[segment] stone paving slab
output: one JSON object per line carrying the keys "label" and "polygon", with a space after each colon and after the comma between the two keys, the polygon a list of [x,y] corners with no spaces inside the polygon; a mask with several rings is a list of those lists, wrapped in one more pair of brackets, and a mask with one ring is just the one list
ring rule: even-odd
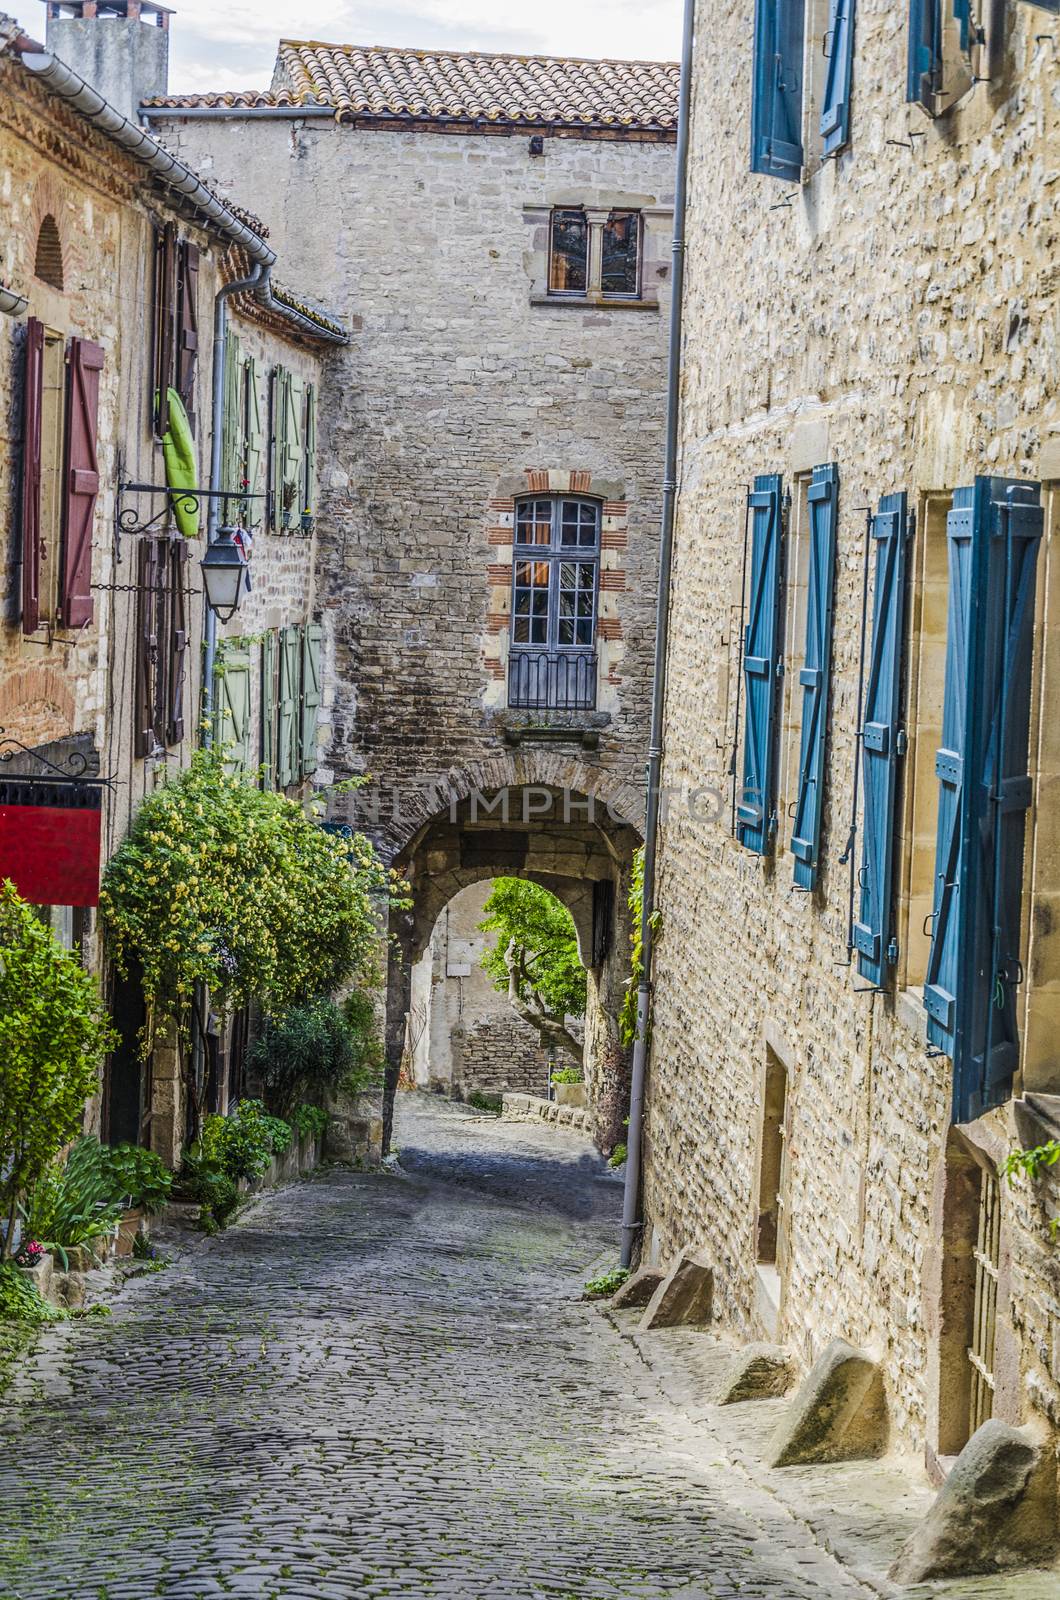
{"label": "stone paving slab", "polygon": [[[615,1254],[619,1197],[584,1137],[560,1128],[507,1123],[410,1096],[399,1108],[402,1177],[337,1170],[265,1197],[228,1232],[183,1253],[170,1269],[129,1283],[106,1320],[50,1327],[0,1412],[0,1600],[216,1600],[387,1600],[863,1600],[874,1591],[834,1559],[809,1526],[703,1425],[703,1388],[691,1406],[639,1347],[578,1296],[591,1262]],[[714,1339],[699,1339],[685,1372],[700,1373],[719,1359]]]}

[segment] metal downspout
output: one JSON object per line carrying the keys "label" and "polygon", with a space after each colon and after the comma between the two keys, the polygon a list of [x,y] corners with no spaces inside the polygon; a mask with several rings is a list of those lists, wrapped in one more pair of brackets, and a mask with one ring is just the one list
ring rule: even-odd
{"label": "metal downspout", "polygon": [[[227,330],[227,300],[235,293],[259,290],[267,285],[272,264],[259,262],[248,277],[223,285],[216,295],[214,309],[211,419],[211,449],[208,487],[210,492],[207,504],[207,546],[215,541],[220,519],[220,498],[223,457],[224,389],[225,354]],[[204,642],[202,691],[202,744],[208,748],[212,744],[213,682],[217,642],[217,617],[204,599]]]}
{"label": "metal downspout", "polygon": [[680,81],[668,361],[665,454],[657,598],[652,711],[648,760],[641,927],[642,965],[638,986],[622,1226],[621,1265],[630,1267],[641,1224],[639,1214],[643,1109],[651,1010],[652,925],[655,887],[665,689],[675,505],[681,366],[682,310],[685,250],[685,229],[693,41],[695,28],[695,0],[685,0]]}

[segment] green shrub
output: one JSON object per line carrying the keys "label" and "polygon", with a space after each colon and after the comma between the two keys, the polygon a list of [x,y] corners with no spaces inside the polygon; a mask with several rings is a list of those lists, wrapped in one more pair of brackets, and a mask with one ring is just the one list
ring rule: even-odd
{"label": "green shrub", "polygon": [[85,1101],[97,1085],[100,1060],[115,1040],[95,980],[84,972],[76,958],[63,949],[7,880],[0,883],[0,1216],[8,1223],[0,1242],[0,1261],[11,1255],[17,1198],[35,1185],[59,1150],[81,1130]]}
{"label": "green shrub", "polygon": [[627,1144],[621,1143],[615,1146],[608,1160],[608,1166],[614,1169],[621,1166],[626,1162],[628,1154]]}
{"label": "green shrub", "polygon": [[563,1068],[552,1071],[551,1078],[553,1083],[566,1084],[579,1084],[584,1081],[582,1071],[577,1068]]}
{"label": "green shrub", "polygon": [[322,1107],[302,1102],[294,1108],[290,1115],[290,1124],[303,1136],[321,1138],[325,1133],[330,1121],[328,1113]]}
{"label": "green shrub", "polygon": [[250,1066],[261,1078],[267,1105],[275,1113],[289,1120],[295,1105],[340,1090],[355,1094],[381,1080],[384,1057],[377,1030],[374,1004],[369,994],[354,990],[341,1006],[322,996],[273,1018],[267,1018],[250,1052]]}
{"label": "green shrub", "polygon": [[20,1206],[25,1235],[62,1254],[72,1248],[87,1245],[113,1231],[120,1220],[123,1196],[115,1191],[115,1180],[110,1169],[107,1151],[92,1136],[83,1136],[71,1148],[65,1160],[52,1162],[27,1191]]}
{"label": "green shrub", "polygon": [[199,1149],[206,1160],[218,1166],[225,1175],[235,1182],[241,1179],[251,1180],[264,1174],[273,1156],[283,1154],[291,1143],[292,1131],[289,1123],[266,1113],[261,1100],[245,1099],[227,1116],[211,1115],[204,1120]]}
{"label": "green shrub", "polygon": [[476,1090],[466,1096],[466,1104],[480,1110],[494,1114],[499,1115],[503,1108],[503,1097],[499,1094],[493,1094]]}
{"label": "green shrub", "polygon": [[622,1267],[616,1267],[594,1277],[585,1284],[584,1295],[586,1299],[610,1298],[630,1276],[630,1269]]}
{"label": "green shrub", "polygon": [[238,1203],[239,1196],[236,1184],[224,1171],[218,1161],[202,1154],[201,1150],[188,1150],[185,1154],[180,1177],[180,1191],[185,1199],[200,1206],[200,1222],[206,1232],[215,1232],[225,1224]]}
{"label": "green shrub", "polygon": [[123,1144],[107,1150],[107,1162],[114,1186],[115,1198],[128,1197],[129,1205],[142,1208],[152,1216],[161,1211],[169,1199],[172,1186],[172,1176],[158,1155],[140,1147]]}
{"label": "green shrub", "polygon": [[0,1322],[16,1322],[35,1325],[62,1319],[62,1312],[45,1301],[32,1281],[12,1262],[0,1263]]}

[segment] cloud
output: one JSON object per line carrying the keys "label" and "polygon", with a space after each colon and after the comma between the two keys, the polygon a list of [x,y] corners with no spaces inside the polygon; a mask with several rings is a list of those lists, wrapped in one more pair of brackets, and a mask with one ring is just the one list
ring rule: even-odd
{"label": "cloud", "polygon": [[[268,87],[279,37],[318,38],[330,42],[446,49],[475,49],[517,53],[675,60],[679,48],[680,0],[540,0],[532,6],[492,0],[393,0],[388,4],[356,4],[346,0],[302,0],[295,10],[280,0],[242,0],[221,4],[216,0],[180,0],[172,20],[170,82],[172,92]],[[11,9],[30,35],[44,36],[43,6],[30,0],[5,1],[4,9]]]}

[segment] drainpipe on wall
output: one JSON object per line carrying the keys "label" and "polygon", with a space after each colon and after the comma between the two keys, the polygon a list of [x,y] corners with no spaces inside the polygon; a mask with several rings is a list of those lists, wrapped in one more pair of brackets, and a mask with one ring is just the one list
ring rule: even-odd
{"label": "drainpipe on wall", "polygon": [[652,710],[648,762],[641,929],[642,968],[638,986],[623,1210],[621,1264],[630,1267],[640,1228],[640,1193],[643,1108],[651,1011],[652,925],[654,906],[668,635],[680,401],[682,310],[685,249],[685,228],[693,40],[695,28],[695,0],[685,0],[683,27],[678,125],[667,387],[666,429],[659,571],[657,596]]}
{"label": "drainpipe on wall", "polygon": [[[271,263],[258,262],[249,276],[222,286],[215,297],[213,339],[210,467],[208,485],[210,495],[207,504],[207,547],[216,540],[220,519],[221,502],[218,496],[221,485],[223,457],[224,387],[225,354],[227,331],[227,300],[236,293],[265,289],[271,269]],[[217,642],[217,618],[204,597],[204,640],[202,692],[203,746],[212,745],[213,681]]]}

